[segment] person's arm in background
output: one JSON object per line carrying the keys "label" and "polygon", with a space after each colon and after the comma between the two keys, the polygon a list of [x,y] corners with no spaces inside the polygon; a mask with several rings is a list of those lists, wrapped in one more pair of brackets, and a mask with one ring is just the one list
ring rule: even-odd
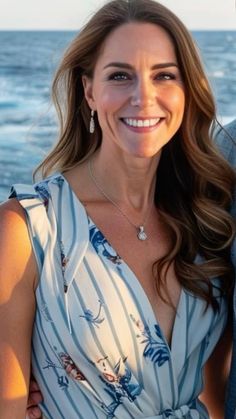
{"label": "person's arm in background", "polygon": [[[226,396],[225,415],[224,414],[225,419],[235,419],[236,415],[236,288],[235,286],[234,294],[232,312],[233,334],[233,343],[232,358],[229,377],[227,388]],[[216,133],[215,140],[217,146],[226,159],[235,170],[236,168],[236,119],[230,123]],[[232,248],[232,261],[236,270],[236,240],[235,238]],[[236,190],[233,204],[231,210],[231,212],[236,220]]]}
{"label": "person's arm in background", "polygon": [[224,416],[225,401],[226,395],[226,390],[230,367],[231,362],[232,348],[232,329],[231,325],[228,325],[223,335],[219,341],[214,351],[209,359],[206,364],[204,370],[204,390],[202,393],[200,398],[207,408],[210,415],[211,419],[222,419]]}
{"label": "person's arm in background", "polygon": [[236,119],[231,122],[225,126],[216,130],[215,137],[215,143],[219,150],[225,158],[230,164],[230,165],[236,169],[236,150],[235,152],[236,144]]}

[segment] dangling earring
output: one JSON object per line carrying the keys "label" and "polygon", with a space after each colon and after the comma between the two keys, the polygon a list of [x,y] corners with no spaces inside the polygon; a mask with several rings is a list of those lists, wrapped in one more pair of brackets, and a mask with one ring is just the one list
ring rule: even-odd
{"label": "dangling earring", "polygon": [[94,133],[95,129],[94,112],[95,114],[94,110],[91,110],[91,115],[89,128],[89,132],[92,134]]}

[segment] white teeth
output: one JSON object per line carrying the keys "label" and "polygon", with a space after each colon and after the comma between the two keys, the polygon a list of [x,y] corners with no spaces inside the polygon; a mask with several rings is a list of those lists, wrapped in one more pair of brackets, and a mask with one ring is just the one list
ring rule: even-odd
{"label": "white teeth", "polygon": [[160,120],[160,118],[144,119],[137,119],[125,118],[123,119],[126,124],[133,127],[151,127],[156,125]]}

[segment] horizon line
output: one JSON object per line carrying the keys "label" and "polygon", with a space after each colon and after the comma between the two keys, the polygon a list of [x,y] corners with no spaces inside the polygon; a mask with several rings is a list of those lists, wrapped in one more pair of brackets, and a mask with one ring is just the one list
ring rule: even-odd
{"label": "horizon line", "polygon": [[[80,30],[80,28],[0,28],[0,32],[12,32],[16,31],[33,32],[60,32],[64,31],[69,32],[75,32]],[[193,31],[227,31],[236,32],[236,28],[231,27],[227,28],[216,27],[214,28],[205,27],[199,28],[195,27],[197,28],[188,28],[188,30]]]}

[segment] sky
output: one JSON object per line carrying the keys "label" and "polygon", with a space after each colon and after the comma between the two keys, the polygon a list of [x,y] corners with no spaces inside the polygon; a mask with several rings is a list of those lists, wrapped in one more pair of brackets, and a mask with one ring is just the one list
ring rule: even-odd
{"label": "sky", "polygon": [[[78,30],[88,19],[94,11],[104,4],[104,0],[21,0],[1,0],[0,25],[0,30],[15,30],[19,29],[36,30]],[[160,2],[167,6],[180,17],[189,29],[229,29],[236,30],[236,0],[160,0]]]}

